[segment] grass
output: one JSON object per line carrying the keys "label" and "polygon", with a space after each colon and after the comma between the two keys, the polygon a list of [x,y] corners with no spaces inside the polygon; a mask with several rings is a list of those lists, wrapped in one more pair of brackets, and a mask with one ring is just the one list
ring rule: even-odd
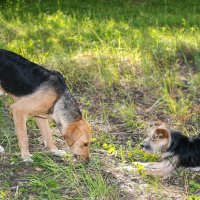
{"label": "grass", "polygon": [[[70,156],[62,160],[53,157],[47,153],[41,154],[40,136],[34,122],[30,119],[28,126],[31,141],[30,148],[35,152],[33,165],[24,165],[19,159],[19,151],[14,133],[14,128],[10,113],[7,108],[11,101],[7,96],[0,99],[0,143],[6,148],[6,153],[0,159],[0,199],[110,199],[131,199],[130,194],[120,188],[120,184],[112,184],[120,180],[106,173],[106,169],[112,167],[121,162],[130,164],[134,161],[148,161],[157,160],[156,156],[149,155],[138,149],[140,141],[144,138],[143,134],[151,122],[159,119],[167,122],[171,127],[179,130],[189,136],[199,135],[199,127],[200,51],[200,9],[198,0],[185,1],[159,0],[142,1],[132,0],[120,0],[76,1],[53,0],[19,1],[3,0],[0,4],[0,47],[14,51],[37,63],[59,71],[63,74],[70,89],[80,104],[84,117],[92,124],[94,135],[92,147],[92,161],[88,167],[72,163]],[[178,179],[182,189],[181,194],[187,199],[198,199],[199,183],[197,174],[191,175],[187,172],[173,175]],[[161,199],[166,197],[164,193],[165,185],[172,186],[177,184],[170,180],[165,181],[149,178],[144,178],[143,182],[149,185],[139,193],[145,198]],[[168,199],[173,198],[173,188],[168,193]],[[61,143],[60,136],[55,135],[55,139]],[[132,182],[133,188],[137,186]]]}
{"label": "grass", "polygon": [[[33,156],[34,162],[33,164],[25,164],[19,161],[17,157],[12,161],[10,169],[14,171],[12,172],[8,170],[7,173],[1,174],[2,178],[4,178],[9,182],[4,181],[1,186],[1,193],[2,191],[1,199],[7,193],[6,198],[13,198],[11,190],[9,194],[8,188],[16,189],[14,197],[18,199],[26,199],[31,197],[38,199],[82,199],[86,198],[93,199],[104,199],[106,196],[111,199],[115,199],[117,196],[116,188],[115,185],[109,186],[107,182],[107,175],[103,176],[98,170],[100,164],[98,160],[93,160],[90,165],[86,167],[81,164],[75,164],[67,159],[68,163],[62,162],[58,160],[56,162],[48,156],[38,153]],[[13,182],[8,180],[13,178],[13,173],[20,173],[19,166],[23,167],[25,165],[25,171],[21,171],[23,174],[23,178],[21,177],[19,178],[17,188],[12,186]]]}

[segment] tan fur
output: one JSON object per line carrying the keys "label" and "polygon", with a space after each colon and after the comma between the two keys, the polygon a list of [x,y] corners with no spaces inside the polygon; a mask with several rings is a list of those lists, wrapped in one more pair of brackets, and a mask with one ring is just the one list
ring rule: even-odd
{"label": "tan fur", "polygon": [[[44,144],[53,152],[59,151],[53,141],[52,135],[48,123],[48,119],[42,118],[41,119],[41,115],[47,118],[53,118],[55,121],[55,116],[52,114],[47,114],[49,109],[53,106],[57,98],[57,93],[47,88],[41,88],[33,94],[21,97],[18,97],[11,95],[8,96],[11,96],[15,102],[11,107],[13,113],[13,117],[15,125],[16,131],[17,136],[22,158],[24,160],[28,160],[30,156],[28,144],[28,138],[27,134],[26,121],[29,116],[40,116],[35,118],[41,134],[43,138]],[[61,131],[65,140],[67,144],[75,155],[82,160],[89,160],[89,148],[91,137],[92,137],[90,128],[85,120],[81,118],[82,119],[76,119],[75,122],[69,124],[61,121],[63,127]]]}
{"label": "tan fur", "polygon": [[73,153],[83,160],[89,160],[89,149],[90,141],[92,136],[90,128],[87,123],[84,119],[79,119],[79,120],[74,122],[74,123],[69,124],[63,131],[63,136],[67,144],[71,149]]}
{"label": "tan fur", "polygon": [[163,124],[156,127],[155,127],[151,130],[150,131],[147,138],[143,142],[151,146],[151,151],[157,153],[164,151],[168,148],[171,142],[171,136],[169,131],[165,124]]}
{"label": "tan fur", "polygon": [[[30,95],[25,96],[19,98],[12,95],[11,96],[15,101],[15,102],[11,107],[12,109],[14,122],[19,145],[21,151],[21,155],[24,160],[28,159],[30,155],[29,153],[28,142],[27,130],[26,125],[26,121],[28,116],[33,115],[31,116],[46,114],[50,108],[51,108],[57,97],[56,93],[51,90],[46,90],[46,91],[41,88],[41,89]],[[48,141],[48,144],[50,148],[54,148],[52,141],[51,134],[50,134],[47,126],[46,121],[37,120],[41,129],[41,132],[44,136],[44,131],[47,130],[46,137],[45,135],[45,140]]]}
{"label": "tan fur", "polygon": [[[45,144],[54,154],[60,153],[53,141],[52,135],[49,126],[48,122],[48,118],[54,119],[58,123],[61,125],[61,131],[67,144],[70,148],[74,154],[82,160],[89,160],[89,148],[91,136],[91,131],[86,121],[81,118],[72,120],[76,120],[70,123],[68,119],[73,119],[69,116],[66,116],[66,112],[63,113],[59,106],[56,107],[57,109],[55,113],[48,114],[48,111],[55,105],[57,101],[59,97],[56,91],[55,91],[47,85],[44,84],[36,91],[33,94],[20,97],[17,97],[11,94],[8,94],[15,102],[11,107],[13,113],[13,117],[17,136],[22,158],[24,160],[29,160],[30,156],[29,149],[27,132],[26,121],[29,116],[35,116],[36,122],[39,128]],[[0,95],[6,93],[0,85]],[[65,97],[59,101],[61,107],[65,100]],[[44,116],[45,118],[40,117]]]}
{"label": "tan fur", "polygon": [[161,176],[165,178],[167,178],[176,168],[176,164],[177,166],[178,159],[177,157],[173,157],[171,160],[167,159],[165,159],[161,162],[148,163],[144,163],[146,164],[145,167],[146,172],[148,175],[152,175]]}
{"label": "tan fur", "polygon": [[[149,132],[148,136],[144,141],[143,146],[145,149],[145,145],[147,149],[145,150],[155,153],[162,153],[162,158],[163,158],[162,162],[146,163],[143,164],[141,163],[144,167],[145,165],[145,170],[148,175],[155,175],[165,177],[169,176],[171,172],[175,169],[178,162],[178,158],[175,156],[174,156],[167,154],[166,153],[167,148],[170,146],[171,140],[171,135],[169,130],[165,124],[161,122],[158,122],[155,127]],[[171,160],[169,159],[170,157],[171,159]]]}

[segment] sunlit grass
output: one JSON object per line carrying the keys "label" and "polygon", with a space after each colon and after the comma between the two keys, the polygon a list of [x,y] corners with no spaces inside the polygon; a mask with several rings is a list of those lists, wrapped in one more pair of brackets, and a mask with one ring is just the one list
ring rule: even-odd
{"label": "sunlit grass", "polygon": [[[172,124],[185,125],[181,127],[188,135],[197,135],[199,131],[199,108],[198,104],[200,85],[200,9],[198,0],[186,1],[159,0],[145,1],[108,0],[70,1],[39,1],[15,1],[8,0],[0,2],[0,48],[11,50],[39,64],[44,65],[48,68],[60,71],[65,78],[71,91],[77,95],[82,108],[83,116],[90,122],[98,119],[105,125],[110,127],[110,118],[120,119],[123,124],[124,128],[137,132],[143,129],[148,122],[160,117],[165,121],[172,121]],[[77,194],[76,198],[103,199],[116,199],[115,193],[116,189],[115,185],[109,186],[107,179],[99,170],[101,163],[96,164],[88,169],[82,166],[78,168],[71,162],[65,166],[42,154],[36,154],[35,159],[35,167],[40,167],[43,171],[39,174],[30,174],[26,183],[28,188],[22,187],[19,191],[19,199],[24,195],[30,195],[30,187],[35,192],[36,196],[42,199],[67,199],[72,195]],[[141,149],[131,147],[131,140],[126,141],[127,145],[115,145],[115,138],[110,136],[109,131],[98,131],[94,136],[96,140],[92,145],[92,150],[97,149],[107,151],[107,155],[122,162],[143,161],[155,161],[157,157],[144,153]],[[0,101],[0,125],[1,137],[0,144],[4,146],[7,152],[12,153],[19,152],[12,122],[3,101]],[[4,187],[0,187],[0,198],[4,199],[11,196],[12,192],[9,180]],[[35,129],[35,125],[30,120],[27,125],[31,130]],[[135,91],[139,91],[144,95],[141,97],[135,96]],[[93,109],[94,117],[89,110],[96,105],[97,111]],[[14,155],[11,163],[19,164]],[[100,101],[95,99],[100,95]]]}
{"label": "sunlit grass", "polygon": [[117,117],[121,117],[124,122],[124,126],[127,127],[136,128],[140,129],[145,127],[145,123],[140,119],[139,118],[136,113],[135,108],[136,106],[133,104],[123,103],[119,104],[121,103],[116,103],[115,108],[116,109],[118,110],[119,116]]}
{"label": "sunlit grass", "polygon": [[[29,188],[30,187],[40,196],[45,198],[46,195],[49,198],[62,198],[57,194],[60,193],[68,194],[68,199],[69,198],[74,198],[81,199],[87,197],[91,199],[97,199],[95,198],[103,199],[107,197],[111,198],[115,198],[118,194],[115,190],[115,185],[109,186],[106,181],[107,178],[102,176],[102,174],[97,170],[100,166],[100,162],[97,160],[93,160],[88,167],[78,163],[74,164],[73,161],[67,160],[66,166],[57,163],[48,157],[41,154],[36,154],[34,157],[34,161],[35,166],[40,167],[43,172],[42,174],[35,174],[30,176]],[[69,195],[71,190],[76,190],[70,195],[74,195],[72,196]],[[64,194],[62,199],[67,198]],[[52,175],[49,178],[49,172]]]}

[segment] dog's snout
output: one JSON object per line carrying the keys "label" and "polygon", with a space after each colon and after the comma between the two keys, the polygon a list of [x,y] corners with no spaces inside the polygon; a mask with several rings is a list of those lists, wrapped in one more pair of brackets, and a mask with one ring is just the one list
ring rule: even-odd
{"label": "dog's snout", "polygon": [[85,160],[86,163],[89,163],[90,159],[88,156]]}
{"label": "dog's snout", "polygon": [[144,149],[148,147],[149,146],[145,143],[143,143],[139,146],[142,146],[140,147]]}
{"label": "dog's snout", "polygon": [[78,156],[79,155],[74,154],[74,158],[76,158],[77,160]]}
{"label": "dog's snout", "polygon": [[82,161],[86,163],[89,163],[90,159],[89,156],[87,157],[75,154],[74,155],[74,156],[77,160]]}

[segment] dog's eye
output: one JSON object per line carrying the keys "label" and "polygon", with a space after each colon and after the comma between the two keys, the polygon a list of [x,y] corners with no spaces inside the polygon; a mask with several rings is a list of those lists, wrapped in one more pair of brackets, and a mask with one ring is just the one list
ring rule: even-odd
{"label": "dog's eye", "polygon": [[152,141],[154,141],[158,138],[155,136],[156,135],[152,136],[151,140],[152,138]]}
{"label": "dog's eye", "polygon": [[84,143],[84,145],[86,148],[89,144],[90,143]]}

